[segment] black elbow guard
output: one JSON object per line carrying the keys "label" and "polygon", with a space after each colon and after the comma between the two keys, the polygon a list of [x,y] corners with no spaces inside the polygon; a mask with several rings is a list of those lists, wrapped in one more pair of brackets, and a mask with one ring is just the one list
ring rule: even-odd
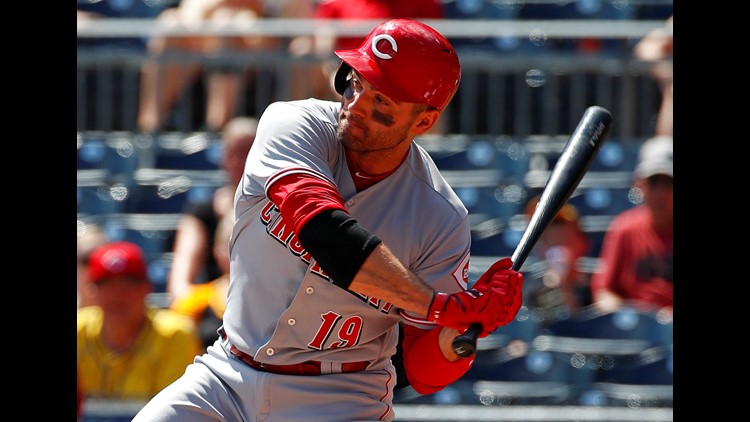
{"label": "black elbow guard", "polygon": [[300,230],[298,237],[301,244],[315,259],[323,270],[331,277],[333,284],[342,288],[347,289],[363,263],[375,247],[382,242],[379,238],[357,223],[355,219],[342,210],[325,210],[312,217]]}

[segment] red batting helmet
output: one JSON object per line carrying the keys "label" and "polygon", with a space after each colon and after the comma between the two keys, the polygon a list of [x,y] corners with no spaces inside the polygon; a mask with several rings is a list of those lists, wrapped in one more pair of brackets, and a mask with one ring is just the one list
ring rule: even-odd
{"label": "red batting helmet", "polygon": [[335,76],[334,85],[337,92],[342,95],[348,84],[348,75],[352,68],[377,89],[396,101],[400,101],[425,104],[441,110],[450,102],[458,87],[461,75],[460,64],[456,53],[449,41],[434,29],[421,22],[410,19],[391,19],[374,28],[358,49],[333,51],[342,61]]}

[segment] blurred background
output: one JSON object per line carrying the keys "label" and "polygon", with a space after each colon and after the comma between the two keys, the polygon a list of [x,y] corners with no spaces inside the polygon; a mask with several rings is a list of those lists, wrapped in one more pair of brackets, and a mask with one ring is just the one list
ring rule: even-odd
{"label": "blurred background", "polygon": [[[253,11],[209,20],[189,13],[171,13],[200,1],[158,0],[78,1],[77,50],[77,223],[79,239],[92,226],[101,227],[109,240],[132,240],[144,249],[154,290],[148,298],[151,306],[168,308],[167,280],[172,267],[174,241],[180,215],[187,205],[210,198],[226,181],[221,132],[228,121],[237,116],[258,117],[272,101],[312,97],[338,99],[330,86],[330,76],[338,64],[332,48],[349,38],[360,39],[384,19],[379,17],[352,19],[323,18],[315,13],[319,0],[256,0]],[[665,105],[666,92],[671,95],[671,54],[641,54],[635,46],[651,33],[671,33],[672,0],[437,0],[443,17],[422,19],[447,37],[459,53],[463,77],[456,95],[435,131],[419,139],[470,211],[472,230],[471,280],[476,280],[495,259],[511,255],[529,220],[528,204],[539,195],[566,142],[588,106],[599,105],[611,111],[614,120],[607,139],[569,202],[589,247],[573,262],[583,287],[598,265],[603,239],[613,216],[642,202],[642,194],[631,184],[640,146],[653,135],[671,133],[671,104]],[[635,305],[604,313],[583,301],[577,309],[565,306],[548,274],[556,262],[555,249],[529,257],[523,267],[528,291],[516,321],[481,341],[474,368],[457,383],[431,396],[420,396],[407,386],[397,391],[396,412],[398,421],[672,421],[672,315]],[[83,421],[128,421],[140,402],[85,400]],[[669,130],[662,127],[669,106]]]}

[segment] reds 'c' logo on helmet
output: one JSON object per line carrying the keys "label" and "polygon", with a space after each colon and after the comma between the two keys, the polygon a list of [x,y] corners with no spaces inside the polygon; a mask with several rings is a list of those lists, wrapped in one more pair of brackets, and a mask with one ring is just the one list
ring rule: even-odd
{"label": "reds 'c' logo on helmet", "polygon": [[396,42],[394,38],[389,35],[385,34],[382,34],[374,36],[372,41],[371,48],[374,55],[382,59],[391,59],[393,56],[389,54],[381,52],[378,46],[378,42],[381,40],[385,40],[389,43],[391,48],[394,53],[398,51],[398,47]]}
{"label": "reds 'c' logo on helmet", "polygon": [[334,85],[337,92],[342,95],[348,84],[348,76],[351,69],[356,70],[365,80],[387,96],[397,101],[425,104],[441,110],[450,102],[458,87],[461,75],[460,64],[456,53],[449,41],[434,29],[421,22],[411,19],[391,19],[374,28],[359,48],[350,50],[339,50],[333,51],[342,61],[335,76]]}

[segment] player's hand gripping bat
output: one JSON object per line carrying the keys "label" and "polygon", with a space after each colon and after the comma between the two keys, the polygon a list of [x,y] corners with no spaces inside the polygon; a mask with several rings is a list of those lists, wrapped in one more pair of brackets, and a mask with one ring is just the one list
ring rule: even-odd
{"label": "player's hand gripping bat", "polygon": [[[590,163],[597,153],[605,138],[612,120],[610,112],[599,106],[592,106],[587,108],[577,127],[569,139],[552,171],[528,225],[512,256],[512,269],[518,271],[544,231],[573,192],[586,172]],[[480,323],[474,323],[462,334],[456,337],[452,342],[452,346],[456,354],[462,357],[470,357],[475,353],[477,339],[482,330]]]}

